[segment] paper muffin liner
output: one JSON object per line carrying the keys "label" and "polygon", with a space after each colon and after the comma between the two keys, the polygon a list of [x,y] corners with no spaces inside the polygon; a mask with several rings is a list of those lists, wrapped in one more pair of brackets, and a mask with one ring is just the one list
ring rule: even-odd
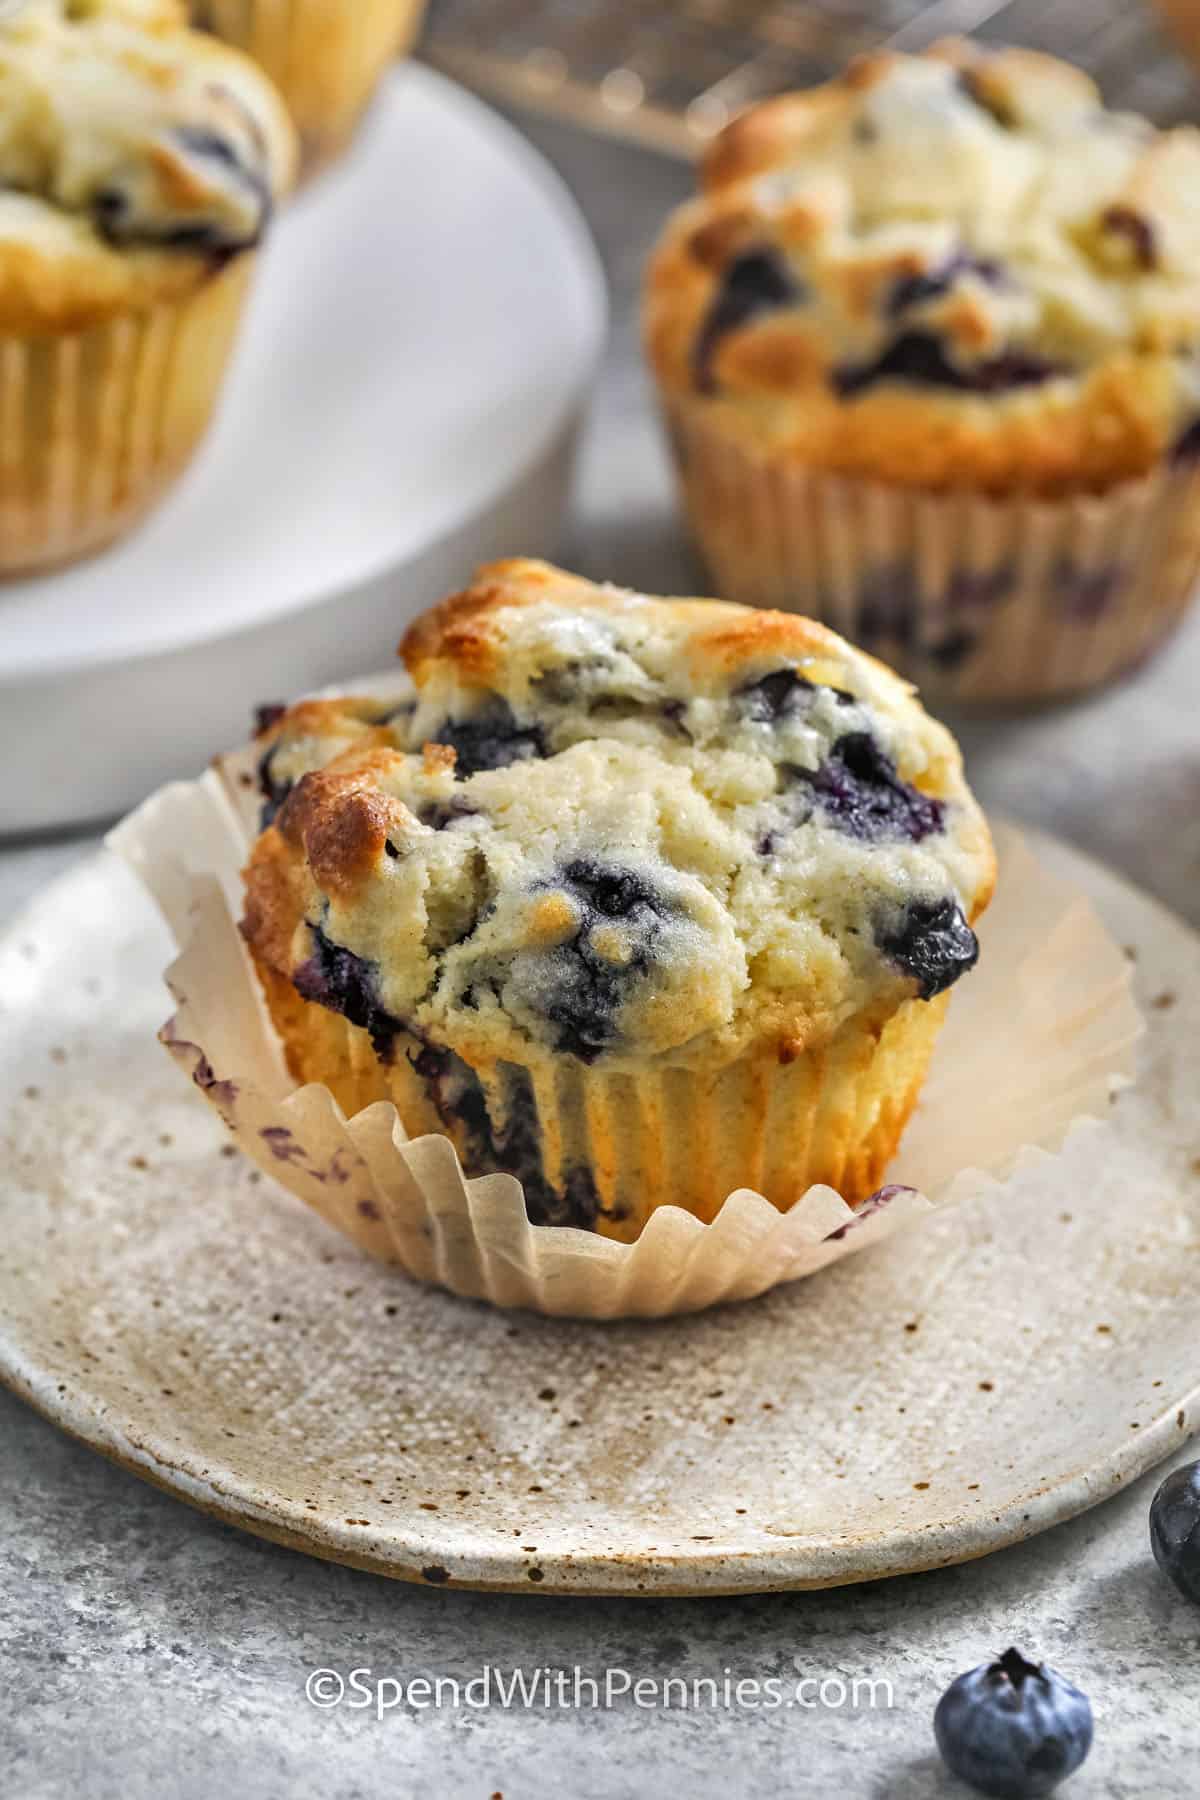
{"label": "paper muffin liner", "polygon": [[162,1035],[166,1048],[216,1109],[247,1156],[366,1251],[460,1295],[556,1315],[598,1318],[667,1316],[750,1296],[817,1271],[941,1207],[1007,1179],[1027,1156],[1058,1149],[1073,1121],[1106,1113],[1114,1088],[1131,1077],[1138,1026],[1128,963],[1084,898],[1040,866],[1013,827],[997,832],[1001,877],[996,898],[980,926],[980,966],[956,990],[923,1095],[886,1184],[854,1210],[830,1185],[813,1185],[784,1213],[748,1185],[736,1185],[708,1224],[673,1204],[656,1209],[633,1244],[567,1226],[531,1225],[520,1182],[504,1173],[465,1179],[453,1144],[440,1132],[409,1138],[392,1103],[381,1100],[348,1118],[326,1086],[293,1082],[239,930],[242,868],[255,830],[247,753],[192,782],[165,787],[115,830],[109,841],[154,895],[182,950],[166,976],[177,1006]]}
{"label": "paper muffin liner", "polygon": [[457,1067],[427,1047],[380,1062],[368,1032],[297,994],[288,979],[259,964],[258,975],[292,1075],[323,1083],[350,1115],[380,1100],[392,1101],[409,1134],[446,1132],[468,1173],[506,1168],[523,1182],[528,1211],[536,1224],[581,1226],[622,1241],[634,1242],[657,1207],[673,1203],[707,1222],[731,1189],[750,1184],[781,1210],[818,1183],[835,1186],[852,1205],[876,1190],[921,1088],[949,998],[906,1002],[880,1027],[876,1020],[851,1019],[824,1049],[781,1064],[776,1043],[758,1047],[709,1072],[679,1068],[614,1072],[570,1058]]}
{"label": "paper muffin liner", "polygon": [[818,617],[944,702],[1011,705],[1040,702],[1086,692],[1137,666],[1163,642],[1184,614],[1200,576],[1200,459],[1184,458],[1109,492],[1048,500],[1024,497],[1001,499],[968,492],[939,494],[811,470],[793,459],[758,457],[694,406],[669,402],[666,421],[691,527],[721,598]]}
{"label": "paper muffin liner", "polygon": [[302,172],[306,177],[337,155],[348,143],[384,72],[414,41],[424,12],[424,0],[192,0],[193,21],[252,56],[272,79],[287,104],[300,139]]}
{"label": "paper muffin liner", "polygon": [[135,525],[164,495],[186,466],[212,415],[249,284],[254,256],[243,252],[183,297],[140,312],[130,311],[77,332],[31,337],[0,335],[0,574],[47,567],[96,551]]}

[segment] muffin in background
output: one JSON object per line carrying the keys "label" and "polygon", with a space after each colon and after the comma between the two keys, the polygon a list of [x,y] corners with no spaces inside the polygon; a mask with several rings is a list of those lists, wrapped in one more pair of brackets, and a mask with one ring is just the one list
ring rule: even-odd
{"label": "muffin in background", "polygon": [[0,79],[5,101],[0,127],[0,468],[0,574],[44,568],[97,550],[134,526],[165,493],[189,461],[212,415],[260,243],[277,196],[290,181],[295,156],[292,129],[275,91],[248,58],[185,28],[183,10],[171,0],[32,0],[18,11],[0,15]]}
{"label": "muffin in background", "polygon": [[410,47],[420,27],[425,0],[284,0],[190,0],[193,23],[246,51],[266,70],[286,101],[299,134],[303,172],[308,176],[346,148],[378,84],[390,65]]}
{"label": "muffin in background", "polygon": [[1090,78],[1053,58],[950,41],[916,58],[885,52],[862,60],[829,86],[769,101],[739,117],[715,142],[703,164],[701,196],[670,218],[648,271],[644,330],[695,535],[720,590],[743,602],[813,612],[945,698],[1019,703],[1085,690],[1138,663],[1179,621],[1200,568],[1200,134],[1189,127],[1161,134],[1140,119],[1105,111]]}
{"label": "muffin in background", "polygon": [[416,622],[402,645],[416,700],[398,707],[361,698],[307,702],[266,723],[259,763],[265,825],[247,867],[244,935],[296,1081],[325,1083],[348,1115],[390,1099],[410,1134],[449,1134],[469,1175],[505,1170],[521,1179],[533,1223],[573,1225],[632,1242],[655,1207],[674,1203],[709,1221],[732,1189],[752,1186],[784,1211],[814,1182],[828,1182],[854,1205],[875,1192],[917,1098],[953,983],[973,966],[978,948],[971,925],[989,901],[995,865],[987,826],[964,781],[957,747],[892,673],[810,620],[707,601],[662,601],[586,582],[538,562],[514,561],[483,569],[472,587]]}

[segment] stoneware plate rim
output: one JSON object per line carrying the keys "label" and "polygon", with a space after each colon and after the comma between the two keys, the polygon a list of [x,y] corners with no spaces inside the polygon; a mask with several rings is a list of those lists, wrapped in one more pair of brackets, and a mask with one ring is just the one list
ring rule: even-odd
{"label": "stoneware plate rim", "polygon": [[[520,1547],[485,1542],[467,1559],[435,1515],[397,1513],[387,1530],[362,1531],[339,1520],[307,1513],[297,1496],[247,1489],[233,1470],[210,1465],[202,1477],[188,1472],[189,1447],[184,1436],[154,1429],[140,1434],[135,1415],[121,1416],[81,1367],[72,1386],[27,1353],[6,1321],[0,1321],[0,1381],[56,1426],[148,1481],[229,1524],[318,1557],[401,1579],[485,1590],[583,1594],[719,1594],[833,1586],[967,1561],[1023,1539],[1085,1510],[1169,1456],[1187,1436],[1200,1401],[1200,1376],[1184,1390],[1167,1388],[1161,1410],[1115,1448],[1106,1442],[1093,1464],[1068,1469],[1010,1503],[1005,1513],[964,1519],[961,1513],[914,1529],[885,1529],[868,1542],[861,1533],[779,1533],[769,1547],[732,1549],[717,1542],[697,1543],[692,1553],[661,1556],[582,1548],[540,1554],[533,1565]],[[1153,929],[1200,947],[1196,933],[1166,907],[1106,867],[1062,844],[1029,833],[1035,849],[1104,902],[1114,896],[1144,913]],[[27,932],[46,908],[116,858],[103,851],[61,877],[31,903],[0,938],[0,953]],[[752,1333],[757,1301],[720,1309]],[[579,1328],[599,1337],[621,1326],[591,1325]],[[667,1320],[641,1329],[669,1334],[675,1327]],[[447,1306],[476,1306],[447,1299]]]}

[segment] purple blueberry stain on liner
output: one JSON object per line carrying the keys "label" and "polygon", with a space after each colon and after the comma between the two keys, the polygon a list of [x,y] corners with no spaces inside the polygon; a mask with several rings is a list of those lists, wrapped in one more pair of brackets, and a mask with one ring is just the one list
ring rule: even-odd
{"label": "purple blueberry stain on liner", "polygon": [[1127,571],[1123,565],[1111,563],[1096,566],[1080,565],[1068,556],[1060,559],[1052,568],[1049,578],[1050,594],[1059,612],[1067,619],[1083,624],[1097,623],[1110,611],[1126,579]]}
{"label": "purple blueberry stain on liner", "polygon": [[1013,595],[1017,579],[1012,565],[1003,562],[990,569],[955,569],[942,595],[924,596],[914,564],[905,561],[879,567],[866,577],[858,590],[855,638],[866,648],[892,644],[946,672],[960,668],[978,647],[984,617]]}
{"label": "purple blueberry stain on liner", "polygon": [[424,1042],[409,1062],[423,1081],[444,1128],[461,1127],[464,1141],[462,1160],[467,1177],[500,1172],[512,1175],[523,1185],[527,1215],[533,1225],[559,1225],[594,1231],[598,1218],[606,1216],[593,1175],[583,1163],[567,1168],[561,1187],[554,1186],[545,1175],[539,1121],[532,1083],[527,1073],[514,1065],[503,1065],[505,1090],[502,1120],[493,1122],[484,1090],[473,1070],[451,1050]]}
{"label": "purple blueberry stain on liner", "polygon": [[203,1092],[223,1111],[232,1108],[238,1095],[238,1085],[232,1080],[217,1077],[207,1056],[200,1052],[198,1046],[186,1045],[184,1040],[172,1039],[163,1040],[172,1048],[186,1047],[197,1050],[197,1059],[192,1075],[193,1082]]}
{"label": "purple blueberry stain on liner", "polygon": [[699,393],[710,395],[717,391],[713,363],[717,350],[725,336],[768,314],[804,302],[805,291],[779,254],[768,245],[743,252],[726,268],[696,338],[692,354],[692,382]]}
{"label": "purple blueberry stain on liner", "polygon": [[842,1225],[826,1235],[825,1242],[843,1241],[855,1228],[867,1222],[870,1218],[885,1210],[895,1198],[901,1194],[918,1192],[915,1188],[905,1184],[893,1183],[884,1185],[866,1198],[855,1210],[852,1217]]}
{"label": "purple blueberry stain on liner", "polygon": [[289,1128],[278,1126],[261,1128],[259,1134],[275,1159],[289,1165],[301,1164],[307,1160],[307,1154],[302,1145],[298,1143]]}

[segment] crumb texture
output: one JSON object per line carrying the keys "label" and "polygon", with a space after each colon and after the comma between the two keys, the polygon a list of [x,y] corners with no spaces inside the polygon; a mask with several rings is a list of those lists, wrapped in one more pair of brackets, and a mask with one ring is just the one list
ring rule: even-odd
{"label": "crumb texture", "polygon": [[367,700],[307,702],[268,725],[259,762],[266,826],[249,868],[246,933],[258,958],[302,994],[368,1030],[380,1057],[406,1053],[436,1088],[497,1066],[713,1069],[759,1044],[783,1061],[830,1042],[851,1018],[890,1019],[906,1002],[936,997],[972,965],[977,949],[970,926],[989,897],[994,865],[986,825],[963,780],[957,747],[890,672],[810,621],[710,602],[657,600],[581,581],[539,563],[516,562],[484,570],[474,587],[417,623],[403,648],[417,690],[413,702],[387,711]]}

